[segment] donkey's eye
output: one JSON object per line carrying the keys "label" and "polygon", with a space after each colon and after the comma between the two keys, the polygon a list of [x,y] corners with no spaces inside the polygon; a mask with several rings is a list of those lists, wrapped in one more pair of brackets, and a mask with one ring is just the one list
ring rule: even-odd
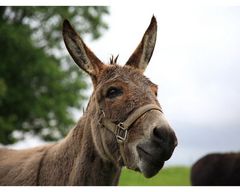
{"label": "donkey's eye", "polygon": [[106,97],[111,99],[121,95],[123,94],[123,92],[121,88],[111,87],[107,90]]}

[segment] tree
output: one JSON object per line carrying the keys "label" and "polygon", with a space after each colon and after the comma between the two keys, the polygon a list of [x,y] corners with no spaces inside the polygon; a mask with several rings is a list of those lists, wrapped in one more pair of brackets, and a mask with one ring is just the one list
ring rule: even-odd
{"label": "tree", "polygon": [[84,80],[84,74],[78,70],[68,55],[62,41],[61,29],[63,18],[68,18],[82,35],[89,33],[94,40],[101,35],[103,29],[107,29],[107,25],[103,20],[104,15],[108,14],[108,7],[0,7],[0,143],[5,144],[13,143],[24,138],[24,133],[29,132],[33,134],[37,134],[42,138],[46,140],[55,140],[64,136],[72,126],[74,121],[71,112],[71,108],[80,108],[85,98],[84,91],[87,87],[87,84]]}

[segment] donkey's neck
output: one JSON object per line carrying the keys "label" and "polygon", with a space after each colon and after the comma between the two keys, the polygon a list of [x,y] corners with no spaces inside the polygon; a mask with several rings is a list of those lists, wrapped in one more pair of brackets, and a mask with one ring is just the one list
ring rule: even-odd
{"label": "donkey's neck", "polygon": [[79,122],[77,126],[73,131],[73,135],[81,135],[81,147],[74,164],[70,178],[70,185],[117,185],[120,173],[120,168],[115,166],[113,163],[105,161],[102,159],[96,150],[93,140],[90,128],[90,119],[84,116]]}
{"label": "donkey's neck", "polygon": [[[65,139],[48,150],[48,155],[47,155],[50,161],[53,161],[53,164],[58,164],[58,173],[54,170],[55,174],[54,176],[57,180],[55,181],[57,186],[58,185],[117,185],[118,183],[121,168],[114,165],[113,163],[104,161],[100,156],[96,150],[94,145],[90,127],[90,120],[85,114],[79,121],[77,125],[68,135]],[[58,178],[56,178],[56,175],[62,175]]]}

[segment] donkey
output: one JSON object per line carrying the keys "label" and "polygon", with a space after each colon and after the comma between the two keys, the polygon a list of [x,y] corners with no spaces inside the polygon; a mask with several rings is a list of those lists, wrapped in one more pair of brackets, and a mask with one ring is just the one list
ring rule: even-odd
{"label": "donkey", "polygon": [[197,186],[240,186],[240,153],[213,153],[205,156],[200,159],[192,166],[191,173],[191,181],[192,185]]}
{"label": "donkey", "polygon": [[157,31],[157,22],[153,15],[151,22],[138,46],[124,66],[118,65],[117,60],[112,58],[110,64],[103,64],[86,45],[66,19],[63,24],[63,36],[66,47],[73,59],[80,68],[90,75],[94,89],[85,112],[76,125],[63,140],[53,144],[49,144],[31,149],[22,150],[0,149],[0,185],[113,185],[117,186],[122,167],[125,166],[130,169],[141,172],[145,177],[149,178],[157,174],[164,164],[171,156],[177,144],[177,139],[174,132],[165,118],[157,98],[157,86],[144,76],[143,73],[151,58],[155,46]]}

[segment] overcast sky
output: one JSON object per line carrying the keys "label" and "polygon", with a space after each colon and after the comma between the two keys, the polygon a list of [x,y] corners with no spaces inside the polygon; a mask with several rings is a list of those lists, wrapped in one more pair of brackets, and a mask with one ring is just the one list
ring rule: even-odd
{"label": "overcast sky", "polygon": [[[155,83],[159,85],[159,100],[164,110],[165,115],[176,132],[179,142],[174,154],[167,164],[184,164],[189,165],[205,154],[212,152],[217,152],[240,151],[240,145],[240,39],[240,6],[226,6],[182,4],[176,4],[169,2],[167,5],[157,1],[147,4],[145,0],[142,5],[140,2],[136,5],[123,3],[111,4],[110,11],[110,15],[105,18],[109,24],[109,30],[97,41],[85,40],[88,45],[102,61],[108,62],[110,55],[119,55],[119,63],[124,64],[139,42],[149,23],[153,14],[156,16],[158,23],[158,33],[156,47],[151,61],[145,74]],[[32,145],[32,141],[28,138],[27,146]]]}
{"label": "overcast sky", "polygon": [[124,64],[141,39],[143,34],[147,27],[153,14],[156,16],[158,23],[158,35],[155,50],[151,61],[145,74],[155,83],[159,85],[159,100],[170,123],[176,132],[179,140],[179,144],[172,158],[167,164],[189,164],[194,162],[203,155],[212,152],[219,152],[240,151],[240,36],[240,7],[235,6],[193,5],[181,5],[163,4],[158,4],[129,6],[119,4],[110,6],[110,16],[106,18],[109,23],[109,29],[99,41],[95,42],[87,41],[88,45],[95,53],[98,57],[107,62],[112,53],[114,55],[119,55],[119,63]]}

